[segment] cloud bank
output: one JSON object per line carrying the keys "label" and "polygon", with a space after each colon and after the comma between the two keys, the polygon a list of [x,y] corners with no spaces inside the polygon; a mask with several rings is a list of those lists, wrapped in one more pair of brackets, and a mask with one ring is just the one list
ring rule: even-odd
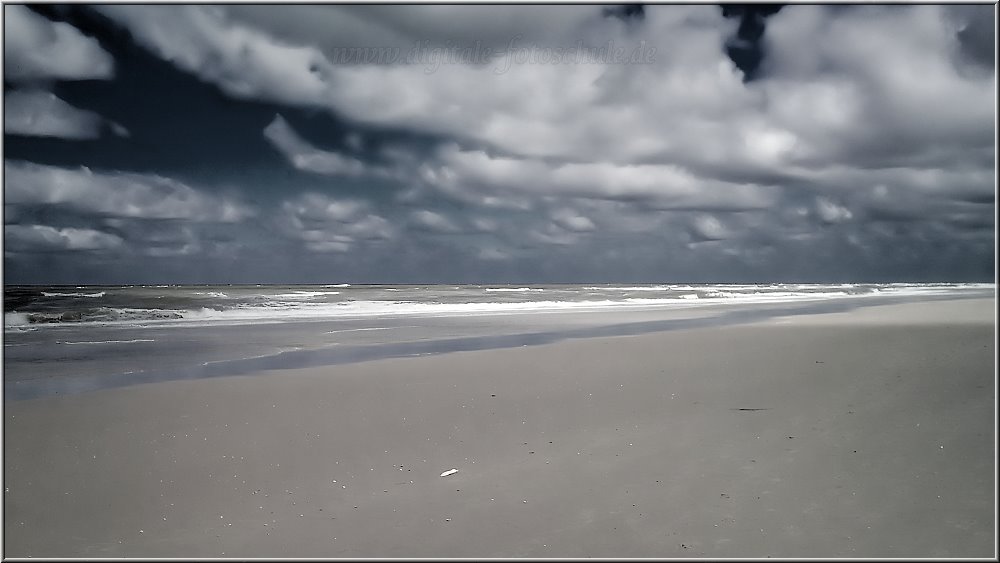
{"label": "cloud bank", "polygon": [[[713,5],[646,6],[641,10],[604,10],[598,6],[292,6],[105,5],[92,8],[104,25],[128,32],[136,48],[218,92],[235,107],[267,107],[266,118],[255,117],[257,139],[280,164],[266,179],[242,179],[227,196],[217,192],[221,170],[194,184],[155,170],[97,172],[8,160],[7,201],[20,236],[35,226],[42,206],[99,217],[183,221],[189,229],[172,244],[194,256],[226,252],[248,264],[247,277],[264,276],[264,255],[279,254],[311,280],[346,272],[364,279],[395,279],[430,271],[441,279],[564,280],[617,276],[636,280],[961,279],[991,277],[995,242],[995,75],[993,6],[786,6],[760,22],[764,30],[752,45],[737,36],[738,22]],[[13,80],[113,79],[113,61],[93,40],[61,22],[9,6],[27,25],[18,44],[79,51],[74,64],[57,68],[29,62],[26,47],[7,52],[22,59]],[[41,93],[14,92],[15,119],[4,125],[9,134],[93,138],[101,118]],[[730,57],[732,46],[759,51],[759,64],[750,76]],[[617,50],[646,56],[623,62],[607,58]],[[133,243],[123,226],[121,245],[105,247],[119,253]],[[230,234],[203,231],[205,223],[229,225]]]}

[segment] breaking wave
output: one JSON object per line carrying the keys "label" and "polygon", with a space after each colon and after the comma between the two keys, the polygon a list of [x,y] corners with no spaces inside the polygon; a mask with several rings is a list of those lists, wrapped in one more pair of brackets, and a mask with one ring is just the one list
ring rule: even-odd
{"label": "breaking wave", "polygon": [[285,286],[280,288],[239,286],[213,288],[173,286],[163,288],[130,286],[98,292],[40,292],[43,297],[104,297],[101,307],[80,299],[31,301],[31,295],[38,296],[37,290],[24,290],[21,295],[5,295],[5,331],[32,330],[45,326],[84,323],[151,325],[192,325],[284,322],[342,318],[393,317],[412,315],[446,316],[554,311],[579,311],[621,308],[688,307],[735,303],[768,303],[853,298],[881,295],[937,295],[972,290],[996,290],[993,284],[900,284],[762,284],[558,285],[539,287],[432,286],[422,287],[351,286],[344,284],[321,286]]}

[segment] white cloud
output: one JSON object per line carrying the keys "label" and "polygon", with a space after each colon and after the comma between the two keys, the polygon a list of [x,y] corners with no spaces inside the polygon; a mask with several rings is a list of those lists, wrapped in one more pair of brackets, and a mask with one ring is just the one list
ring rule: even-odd
{"label": "white cloud", "polygon": [[[768,19],[765,37],[769,46],[763,78],[748,84],[722,48],[738,24],[714,6],[647,6],[642,24],[630,27],[613,18],[601,18],[600,7],[538,7],[531,18],[521,7],[341,7],[297,6],[275,11],[260,6],[115,6],[100,8],[164,58],[237,96],[328,109],[364,122],[410,128],[476,141],[516,158],[623,164],[665,163],[712,175],[712,169],[749,173],[789,174],[839,161],[845,154],[881,158],[871,148],[900,135],[908,140],[897,151],[913,153],[908,145],[939,145],[944,137],[991,143],[995,75],[968,76],[960,72],[958,34],[967,26],[936,6],[855,7],[836,11],[810,6],[790,6]],[[418,37],[433,37],[439,43],[479,40],[498,47],[523,30],[524,46],[614,42],[627,51],[644,40],[657,48],[654,64],[515,64],[503,74],[495,71],[502,57],[487,64],[443,64],[431,74],[420,64],[336,64],[332,51],[338,46],[380,44],[401,48]],[[461,18],[461,28],[449,23],[452,16]]]}
{"label": "white cloud", "polygon": [[[157,258],[190,256],[205,252],[218,255],[215,249],[228,246],[229,254],[225,257],[232,258],[241,250],[240,246],[214,240],[213,225],[204,223],[196,224],[180,221],[147,221],[140,219],[106,218],[102,222],[113,229],[127,241],[131,250],[140,255]],[[236,225],[224,225],[223,228],[232,228]]]}
{"label": "white cloud", "polygon": [[152,6],[103,5],[97,10],[127,26],[137,41],[153,50],[179,67],[218,85],[232,96],[243,98],[262,98],[290,104],[320,104],[330,87],[325,78],[328,65],[318,49],[276,40],[248,27],[232,24],[222,6],[166,5]]}
{"label": "white cloud", "polygon": [[412,221],[417,227],[434,232],[441,233],[453,233],[460,232],[462,229],[450,219],[439,213],[428,210],[418,210],[411,214]]}
{"label": "white cloud", "polygon": [[[682,167],[674,165],[619,165],[603,162],[554,164],[538,159],[491,156],[484,151],[463,150],[456,144],[446,144],[421,163],[400,148],[389,151],[388,155],[394,161],[392,167],[365,164],[355,158],[316,148],[300,137],[281,116],[277,116],[263,133],[297,169],[329,175],[392,177],[410,182],[418,180],[448,195],[489,207],[529,208],[532,204],[522,201],[524,196],[531,198],[553,195],[614,199],[643,199],[660,208],[698,208],[731,209],[760,208],[771,204],[776,194],[772,188],[748,184],[737,184],[698,177]],[[449,229],[437,221],[432,225],[418,219],[415,224],[436,230]]]}
{"label": "white cloud", "polygon": [[60,206],[82,213],[108,216],[153,219],[186,219],[195,221],[237,222],[254,215],[254,210],[237,200],[204,193],[176,180],[156,175],[124,172],[94,172],[86,168],[71,169],[20,161],[4,161],[6,204]]}
{"label": "white cloud", "polygon": [[[272,26],[258,13],[251,27],[220,7],[192,6],[101,6],[102,11],[130,29],[138,40],[178,66],[216,84],[231,95],[333,109],[371,123],[399,125],[478,139],[514,154],[537,156],[609,157],[618,160],[653,154],[681,144],[686,136],[685,115],[723,106],[742,91],[740,75],[719,47],[735,25],[710,6],[670,7],[665,10],[647,9],[646,38],[660,41],[657,64],[628,67],[630,73],[606,64],[516,64],[503,74],[495,71],[506,64],[501,57],[486,65],[447,64],[428,74],[424,65],[337,65],[318,47],[305,42],[316,33],[301,37],[290,33],[295,12],[306,29],[316,24],[303,21],[317,9],[293,9]],[[470,38],[495,35],[495,42],[506,44],[522,26],[546,30],[524,38],[526,49],[545,39],[573,47],[578,39],[587,45],[602,45],[609,41],[631,51],[639,43],[618,20],[600,17],[600,7],[544,7],[548,18],[534,21],[521,10],[503,6],[490,9],[468,6],[460,10],[476,32],[468,32]],[[651,110],[658,116],[666,110],[674,120],[675,137],[665,139],[657,120],[649,120]],[[425,25],[445,27],[430,7],[420,7]],[[400,18],[399,10],[368,13],[371,17]]]}
{"label": "white cloud", "polygon": [[571,209],[565,208],[561,208],[552,212],[550,216],[555,223],[566,230],[577,232],[586,232],[595,230],[596,226],[590,218],[579,214]]}
{"label": "white cloud", "polygon": [[480,248],[477,253],[477,258],[481,260],[494,261],[500,261],[512,259],[512,256],[510,252],[504,249],[493,247],[487,247],[485,248]]}
{"label": "white cloud", "polygon": [[499,228],[499,224],[497,220],[488,218],[479,217],[472,220],[471,222],[474,229],[480,232],[488,233],[490,232],[494,232]]}
{"label": "white cloud", "polygon": [[[264,136],[296,169],[321,175],[354,177],[367,176],[384,179],[406,180],[412,173],[413,163],[413,155],[403,149],[389,147],[382,151],[384,157],[389,161],[390,165],[381,165],[363,162],[356,158],[333,151],[319,149],[301,137],[281,115],[277,115],[263,131]],[[361,146],[361,138],[353,134],[348,136],[346,142],[354,150],[359,150]]]}
{"label": "white cloud", "polygon": [[404,53],[423,40],[432,46],[457,45],[463,47],[474,46],[477,42],[484,47],[500,48],[505,46],[516,35],[526,42],[557,42],[566,40],[565,32],[601,22],[600,11],[591,7],[526,5],[511,9],[505,6],[477,5],[433,5],[417,6],[395,5],[324,5],[296,6],[296,10],[273,10],[257,5],[236,5],[225,8],[227,15],[240,23],[265,31],[285,41],[315,45],[334,60],[344,47],[394,47]]}
{"label": "white cloud", "polygon": [[[36,89],[14,90],[4,96],[5,100],[4,133],[10,134],[83,140],[99,138],[105,119],[93,112],[76,108],[48,92]],[[119,124],[108,124],[118,136],[128,136],[127,130]]]}
{"label": "white cloud", "polygon": [[994,135],[990,125],[994,119],[995,73],[963,73],[959,36],[963,24],[952,17],[948,7],[931,5],[856,6],[836,11],[820,6],[793,6],[769,18],[765,35],[768,56],[764,63],[768,78],[758,86],[766,92],[773,120],[799,135],[812,150],[811,161],[825,165],[843,160],[845,155],[871,159],[876,163],[886,162],[900,153],[926,158],[932,148],[945,148],[956,154],[973,146],[992,146]]}
{"label": "white cloud", "polygon": [[816,210],[821,220],[825,223],[839,223],[850,219],[854,216],[850,210],[833,202],[826,198],[821,197],[816,199]]}
{"label": "white cloud", "polygon": [[22,5],[4,4],[4,79],[16,82],[63,80],[108,79],[113,76],[114,63],[112,57],[100,47],[96,40],[86,36],[68,23],[50,21]]}
{"label": "white cloud", "polygon": [[4,225],[5,248],[12,252],[42,252],[65,251],[104,250],[112,249],[121,246],[123,242],[121,238],[115,235],[91,229],[69,228],[59,229],[43,225]]}
{"label": "white cloud", "polygon": [[115,122],[109,122],[109,126],[114,134],[121,137],[126,137],[126,138],[131,136],[129,130],[120,124]]}
{"label": "white cloud", "polygon": [[579,233],[575,232],[569,232],[552,224],[550,224],[545,227],[531,229],[526,232],[527,240],[548,245],[566,246],[576,244],[580,239]]}
{"label": "white cloud", "polygon": [[299,220],[303,222],[349,222],[360,214],[368,207],[366,203],[355,200],[336,200],[316,193],[306,193],[294,200],[287,201],[283,204],[283,208]]}
{"label": "white cloud", "polygon": [[[671,159],[700,154],[685,147],[692,139],[729,134],[704,128],[705,115],[712,116],[734,104],[744,105],[753,98],[743,88],[739,72],[720,48],[731,26],[713,6],[682,7],[670,6],[664,11],[649,7],[642,37],[657,43],[657,63],[648,65],[578,64],[513,64],[504,73],[495,72],[508,63],[503,57],[487,65],[446,65],[431,73],[417,65],[335,67],[337,87],[327,102],[340,111],[372,123],[393,124],[472,139],[514,156],[542,158],[550,157],[581,161],[605,160],[630,164],[648,158]],[[631,51],[638,41],[614,20],[607,19],[590,26],[555,30],[555,35],[574,34],[592,43],[597,36]],[[670,17],[680,12],[701,23],[692,26],[687,19]],[[563,25],[580,23],[570,17]]]}
{"label": "white cloud", "polygon": [[698,208],[731,209],[762,208],[773,203],[776,192],[771,187],[718,181],[699,177],[682,167],[674,165],[618,165],[606,162],[551,164],[541,160],[491,156],[483,151],[464,151],[451,144],[440,150],[437,156],[440,164],[426,163],[420,168],[419,177],[428,184],[448,192],[477,190],[495,195],[525,194],[536,196],[555,195],[604,199],[644,200],[659,208]]}
{"label": "white cloud", "polygon": [[328,175],[338,175],[357,176],[365,172],[365,165],[355,158],[344,156],[335,152],[319,150],[301,138],[291,127],[281,115],[276,115],[274,119],[264,130],[264,137],[283,154],[295,168],[305,171]]}
{"label": "white cloud", "polygon": [[695,217],[691,225],[693,232],[698,239],[705,241],[723,240],[730,236],[728,231],[716,217],[709,215],[700,215]]}
{"label": "white cloud", "polygon": [[150,246],[142,249],[142,253],[147,256],[160,258],[165,257],[170,257],[187,256],[195,254],[202,251],[202,245],[197,241],[193,241],[177,246]]}
{"label": "white cloud", "polygon": [[368,203],[357,200],[337,199],[315,193],[307,193],[282,203],[277,219],[278,228],[288,237],[305,243],[307,249],[316,252],[346,252],[353,249],[360,243],[392,239],[395,230],[387,220],[372,212]]}

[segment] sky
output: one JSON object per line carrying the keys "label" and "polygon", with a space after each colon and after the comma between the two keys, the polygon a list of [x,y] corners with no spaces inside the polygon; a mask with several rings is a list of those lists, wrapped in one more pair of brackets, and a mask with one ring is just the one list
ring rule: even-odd
{"label": "sky", "polygon": [[308,283],[809,282],[993,281],[995,268],[996,140],[995,6],[537,5],[6,5],[4,9],[4,282],[10,284]]}

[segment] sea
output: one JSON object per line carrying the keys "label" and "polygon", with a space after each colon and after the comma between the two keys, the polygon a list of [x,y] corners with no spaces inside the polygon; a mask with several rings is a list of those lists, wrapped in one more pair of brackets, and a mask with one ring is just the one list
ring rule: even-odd
{"label": "sea", "polygon": [[453,351],[537,345],[569,338],[631,334],[755,321],[780,315],[840,311],[865,305],[917,300],[995,296],[995,284],[962,283],[704,284],[362,285],[340,283],[320,285],[244,285],[4,286],[4,400],[82,392],[146,382],[243,374],[271,369],[332,365],[383,358],[435,354]]}

